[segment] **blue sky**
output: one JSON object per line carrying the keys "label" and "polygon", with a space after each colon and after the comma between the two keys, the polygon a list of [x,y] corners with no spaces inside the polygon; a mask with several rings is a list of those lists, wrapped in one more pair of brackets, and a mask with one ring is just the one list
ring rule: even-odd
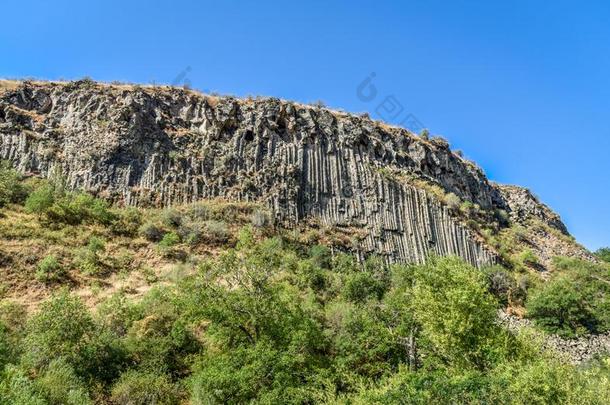
{"label": "blue sky", "polygon": [[[97,80],[170,83],[178,78],[199,89],[237,95],[269,95],[306,102],[323,100],[327,105],[355,112],[369,111],[373,117],[399,122],[411,113],[434,134],[442,135],[481,165],[492,180],[529,187],[561,215],[573,234],[590,249],[610,245],[610,217],[608,213],[610,158],[610,3],[602,1],[505,1],[311,1],[307,2],[265,1],[91,1],[85,2],[8,0],[1,5],[4,17],[0,34],[0,77],[59,79],[72,79],[89,76]],[[373,84],[378,91],[375,100],[363,101],[357,95],[358,85],[374,71]],[[377,112],[379,103],[389,97],[403,107],[397,117],[387,111],[380,116]]]}

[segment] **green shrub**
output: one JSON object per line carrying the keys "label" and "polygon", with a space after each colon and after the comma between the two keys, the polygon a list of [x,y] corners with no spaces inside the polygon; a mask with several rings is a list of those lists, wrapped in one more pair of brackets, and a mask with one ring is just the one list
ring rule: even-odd
{"label": "green shrub", "polygon": [[44,184],[39,187],[30,193],[30,194],[26,200],[25,205],[26,211],[30,213],[36,214],[40,216],[44,215],[50,207],[54,204],[55,200],[55,191],[53,187],[49,184]]}
{"label": "green shrub", "polygon": [[25,203],[25,207],[28,212],[36,214],[40,216],[44,216],[51,222],[77,225],[86,222],[94,223],[95,222],[106,225],[110,225],[115,218],[113,213],[110,211],[108,203],[89,194],[81,192],[77,193],[65,192],[61,185],[53,184],[45,182],[30,193]]}
{"label": "green shrub", "polygon": [[158,249],[161,254],[166,257],[169,258],[181,260],[184,260],[186,256],[185,252],[175,247],[180,243],[180,237],[174,232],[169,232],[164,235],[162,239],[158,244]]}
{"label": "green shrub", "polygon": [[180,238],[177,234],[173,232],[169,232],[164,235],[162,239],[159,243],[160,248],[169,248],[173,247],[179,243],[180,242]]}
{"label": "green shrub", "polygon": [[154,242],[158,242],[162,239],[164,234],[162,229],[155,224],[151,222],[147,222],[139,228],[139,234],[143,237],[149,241]]}
{"label": "green shrub", "polygon": [[523,265],[532,267],[538,265],[539,262],[537,257],[531,250],[527,249],[523,251],[518,255],[518,259]]}
{"label": "green shrub", "polygon": [[34,384],[23,370],[15,366],[7,366],[3,371],[0,383],[0,404],[5,405],[46,405],[48,404],[44,397],[37,392]]}
{"label": "green shrub", "polygon": [[380,299],[385,291],[385,286],[380,281],[376,279],[374,275],[365,271],[363,272],[358,272],[347,276],[344,286],[343,295],[349,300],[353,302],[363,302],[370,297],[374,297]]}
{"label": "green shrub", "polygon": [[314,265],[323,269],[330,269],[332,264],[332,258],[331,250],[326,246],[317,244],[311,247],[308,253],[310,260]]}
{"label": "green shrub", "polygon": [[504,305],[508,305],[511,291],[516,288],[516,283],[513,277],[507,272],[501,269],[491,269],[488,274],[488,279],[489,291]]}
{"label": "green shrub", "polygon": [[27,319],[27,311],[22,305],[9,301],[0,302],[0,371],[7,363],[16,363],[23,348],[21,341],[25,333],[25,327]]}
{"label": "green shrub", "polygon": [[129,371],[121,375],[117,383],[113,386],[111,398],[113,402],[117,404],[134,405],[146,405],[151,404],[166,405],[177,404],[179,400],[176,390],[168,377],[164,375],[160,375],[150,372]]}
{"label": "green shrub", "polygon": [[96,222],[105,225],[111,224],[114,219],[114,214],[110,211],[108,202],[98,198],[96,198],[87,193],[78,193],[72,196],[73,204],[75,207],[75,211],[83,218],[81,222],[85,221]]}
{"label": "green shrub", "polygon": [[476,205],[470,201],[463,201],[458,209],[462,212],[461,213],[467,216],[472,216],[476,213],[477,209]]}
{"label": "green shrub", "polygon": [[36,279],[43,283],[52,283],[57,282],[61,280],[65,277],[66,273],[65,269],[62,267],[55,257],[51,255],[44,258],[38,265],[36,273]]}
{"label": "green shrub", "polygon": [[10,203],[14,203],[21,202],[25,197],[26,191],[21,182],[21,175],[11,168],[10,164],[8,162],[0,161],[0,208]]}
{"label": "green shrub", "polygon": [[24,356],[21,361],[27,366],[36,369],[40,369],[49,365],[54,359],[62,357],[77,370],[85,356],[86,342],[95,332],[95,325],[89,312],[80,299],[72,296],[66,291],[62,291],[49,300],[43,303],[41,309],[28,321],[27,334],[24,339]]}
{"label": "green shrub", "polygon": [[87,391],[86,387],[74,371],[73,367],[64,360],[59,358],[50,363],[41,377],[36,380],[36,385],[37,391],[41,393],[50,404],[63,405],[81,405],[92,404]]}
{"label": "green shrub", "polygon": [[106,225],[111,224],[114,218],[113,214],[109,209],[108,203],[85,193],[68,193],[56,199],[53,205],[48,208],[45,213],[48,219],[52,222],[76,225],[85,222],[95,222]]}
{"label": "green shrub", "polygon": [[86,247],[80,250],[75,260],[76,264],[83,273],[90,275],[98,275],[102,270],[102,263],[100,255],[105,251],[105,242],[101,239],[95,236],[91,236]]}
{"label": "green shrub", "polygon": [[128,236],[132,237],[137,235],[142,225],[142,215],[139,209],[132,207],[122,209],[117,212],[111,226],[111,230],[117,235]]}
{"label": "green shrub", "polygon": [[9,364],[13,359],[13,354],[15,349],[12,347],[12,343],[10,340],[10,333],[7,328],[1,320],[0,322],[0,370],[4,369],[5,365]]}
{"label": "green shrub", "polygon": [[202,223],[188,219],[184,219],[178,228],[177,233],[182,241],[190,245],[194,245],[198,244],[201,240],[202,236],[204,232],[204,227]]}

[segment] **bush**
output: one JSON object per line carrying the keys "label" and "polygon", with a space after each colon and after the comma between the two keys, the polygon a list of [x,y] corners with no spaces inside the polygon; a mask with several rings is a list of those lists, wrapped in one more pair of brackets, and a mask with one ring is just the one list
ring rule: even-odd
{"label": "bush", "polygon": [[161,217],[162,222],[166,227],[173,228],[179,227],[182,221],[183,216],[178,210],[169,208],[163,211]]}
{"label": "bush", "polygon": [[20,405],[47,405],[45,398],[38,393],[33,383],[24,371],[14,366],[7,366],[3,372],[2,378],[0,381],[0,404],[5,405],[13,404]]}
{"label": "bush", "polygon": [[51,222],[77,225],[86,222],[95,222],[106,225],[111,224],[114,219],[114,215],[109,208],[109,204],[86,193],[66,193],[58,186],[47,183],[46,182],[30,193],[25,203],[26,211],[41,216],[45,216]]}
{"label": "bush", "polygon": [[158,242],[162,239],[164,234],[162,229],[155,224],[151,222],[147,222],[139,228],[139,234],[143,237],[149,241],[154,242]]}
{"label": "bush", "polygon": [[101,271],[102,262],[101,261],[100,254],[105,251],[105,244],[103,240],[95,236],[91,236],[86,247],[80,250],[75,260],[76,264],[83,273],[90,275],[98,275]]}
{"label": "bush", "polygon": [[0,372],[8,363],[14,363],[18,360],[20,353],[23,348],[21,342],[24,334],[27,315],[26,309],[22,306],[13,302],[8,301],[0,302]]}
{"label": "bush", "polygon": [[492,268],[487,271],[488,275],[489,292],[495,296],[498,300],[498,301],[504,305],[509,305],[512,293],[517,289],[517,285],[513,276],[501,268]]}
{"label": "bush", "polygon": [[26,192],[21,183],[21,175],[11,168],[8,162],[0,161],[0,208],[10,203],[16,203],[21,201],[24,199]]}
{"label": "bush", "polygon": [[204,223],[205,230],[206,236],[210,241],[217,242],[226,242],[229,236],[229,232],[227,226],[225,222],[213,220],[209,220]]}
{"label": "bush", "polygon": [[25,208],[27,212],[39,215],[40,216],[44,215],[50,207],[54,204],[55,200],[55,191],[53,187],[49,184],[44,184],[33,191],[32,191],[26,200],[25,204]]}
{"label": "bush", "polygon": [[45,398],[50,404],[65,405],[81,405],[92,404],[87,391],[86,387],[75,373],[71,365],[64,360],[60,358],[51,362],[42,376],[36,380],[36,388]]}
{"label": "bush", "polygon": [[60,264],[54,256],[47,256],[39,263],[37,269],[36,274],[36,278],[39,282],[46,283],[52,283],[57,282],[61,280],[65,277],[66,273],[64,268]]}
{"label": "bush", "polygon": [[449,363],[456,367],[481,369],[493,364],[507,354],[505,343],[507,334],[496,324],[497,302],[487,291],[487,283],[482,272],[456,258],[432,258],[427,264],[415,267],[415,284],[413,292],[413,313],[416,320],[420,325],[422,335],[429,344],[432,356],[427,361],[438,361],[443,365]]}
{"label": "bush", "polygon": [[139,209],[132,207],[130,207],[125,209],[119,210],[115,217],[114,221],[112,222],[111,229],[115,234],[119,235],[128,236],[132,237],[137,235],[139,230],[142,225],[142,215]]}
{"label": "bush", "polygon": [[518,259],[523,265],[531,267],[536,266],[537,266],[539,262],[537,257],[531,250],[527,249],[523,251],[518,255]]}
{"label": "bush", "polygon": [[365,271],[363,272],[358,272],[347,276],[344,286],[343,295],[349,300],[357,303],[366,301],[370,297],[381,299],[385,291],[385,286],[370,273]]}
{"label": "bush", "polygon": [[101,224],[108,225],[112,223],[114,217],[109,208],[108,203],[85,193],[68,193],[59,198],[56,198],[55,202],[46,210],[45,214],[51,222],[62,223],[76,225],[85,222],[96,222]]}
{"label": "bush", "polygon": [[158,244],[158,247],[161,254],[166,257],[175,259],[184,260],[186,255],[183,250],[175,249],[176,245],[180,243],[180,237],[174,232],[169,232],[164,235],[162,239]]}
{"label": "bush", "polygon": [[175,233],[173,232],[169,232],[164,235],[162,239],[159,243],[159,247],[167,249],[173,247],[178,244],[180,240],[179,236]]}
{"label": "bush", "polygon": [[82,218],[80,222],[88,221],[95,222],[105,225],[110,225],[115,218],[113,213],[110,211],[108,202],[86,193],[77,193],[71,195],[72,204],[78,216]]}
{"label": "bush", "polygon": [[198,244],[201,240],[202,236],[204,232],[204,226],[199,222],[185,219],[178,228],[177,233],[181,240],[190,245],[194,245]]}
{"label": "bush", "polygon": [[167,376],[155,374],[150,372],[129,371],[121,375],[119,380],[112,389],[111,399],[115,404],[136,405],[146,405],[150,404],[169,405],[178,403],[179,399],[175,388]]}
{"label": "bush", "polygon": [[450,193],[445,196],[445,203],[449,209],[455,212],[459,210],[461,204],[461,200],[457,195],[453,193]]}
{"label": "bush", "polygon": [[39,312],[30,319],[27,326],[27,334],[24,339],[24,356],[21,360],[25,365],[34,369],[42,369],[49,365],[53,359],[62,357],[78,371],[86,354],[86,341],[95,334],[95,325],[89,312],[80,299],[72,296],[67,291],[62,291],[43,304]]}

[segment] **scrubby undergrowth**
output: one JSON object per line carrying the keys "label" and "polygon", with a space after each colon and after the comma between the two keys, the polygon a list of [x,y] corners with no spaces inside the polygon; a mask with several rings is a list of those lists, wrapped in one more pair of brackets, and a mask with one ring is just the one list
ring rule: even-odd
{"label": "scrubby undergrowth", "polygon": [[[561,363],[553,353],[542,351],[538,338],[525,332],[514,335],[496,321],[500,307],[528,315],[545,331],[571,336],[608,331],[609,266],[557,257],[550,280],[545,281],[526,265],[534,259],[521,252],[523,266],[478,270],[455,258],[431,258],[426,265],[387,265],[374,256],[361,263],[348,253],[339,253],[335,247],[352,243],[349,236],[320,228],[300,232],[275,229],[268,214],[255,205],[213,201],[161,210],[113,207],[85,193],[66,192],[60,182],[25,181],[5,166],[0,169],[0,267],[3,299],[0,308],[0,404],[75,404],[98,403],[136,404],[287,403],[605,403],[610,396],[609,361],[601,358],[579,367]],[[512,237],[498,238],[500,244]]]}

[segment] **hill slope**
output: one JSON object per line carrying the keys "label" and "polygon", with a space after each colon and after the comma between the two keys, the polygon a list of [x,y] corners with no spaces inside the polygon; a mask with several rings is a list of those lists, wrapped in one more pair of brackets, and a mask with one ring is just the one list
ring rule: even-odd
{"label": "hill slope", "polygon": [[3,82],[0,98],[0,158],[9,160],[19,171],[45,177],[62,176],[70,188],[81,189],[126,205],[166,206],[213,198],[261,202],[270,209],[277,224],[290,227],[297,223],[342,229],[353,237],[345,246],[364,256],[374,252],[386,256],[391,261],[422,262],[429,254],[458,255],[477,267],[506,260],[492,236],[517,224],[526,230],[523,245],[539,258],[541,269],[556,255],[589,257],[587,252],[572,242],[560,218],[524,189],[497,185],[489,181],[477,166],[452,152],[442,138],[424,139],[401,128],[391,127],[360,116],[270,98],[241,100],[230,97],[214,97],[176,88],[105,85],[85,80],[71,83]]}

